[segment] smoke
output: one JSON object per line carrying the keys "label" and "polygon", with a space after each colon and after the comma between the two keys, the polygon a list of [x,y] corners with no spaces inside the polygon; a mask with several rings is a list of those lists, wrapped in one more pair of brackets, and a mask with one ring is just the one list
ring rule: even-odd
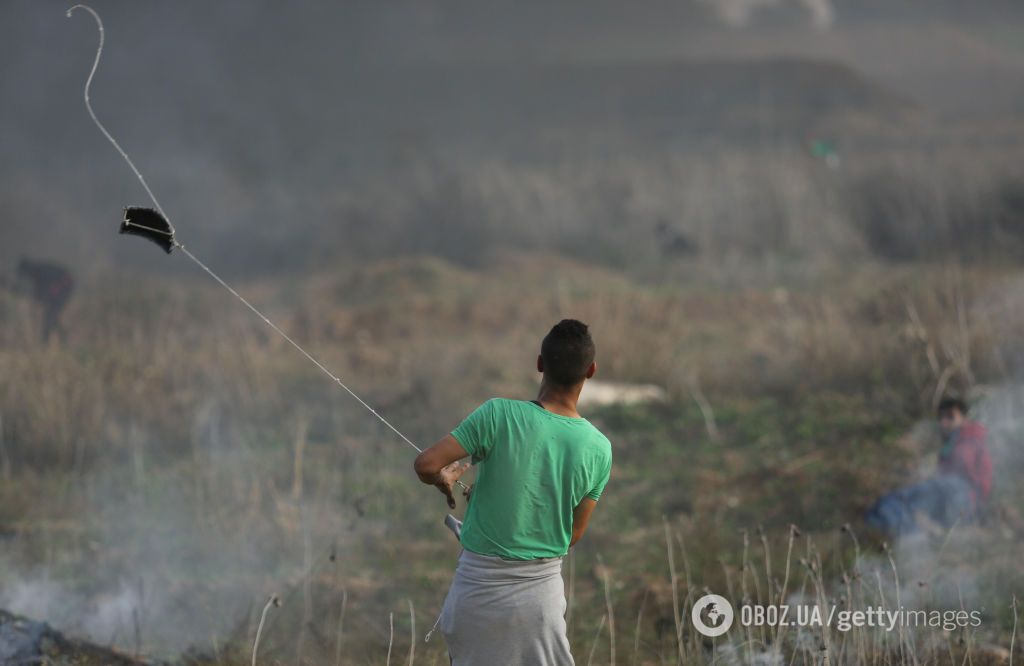
{"label": "smoke", "polygon": [[757,11],[769,7],[777,7],[782,0],[702,0],[705,4],[709,5],[720,20],[733,27],[746,27],[752,22]]}
{"label": "smoke", "polygon": [[709,5],[717,17],[727,25],[738,28],[747,27],[756,22],[758,15],[769,10],[781,9],[789,7],[799,7],[808,15],[812,25],[817,29],[827,30],[834,26],[836,15],[834,8],[829,0],[700,0],[705,4]]}
{"label": "smoke", "polygon": [[22,578],[0,589],[0,606],[12,612],[33,618],[44,618],[49,623],[66,628],[99,644],[131,644],[136,628],[141,621],[140,612],[144,606],[139,590],[123,583],[107,592],[90,596],[74,593],[64,584],[43,577],[39,578]]}
{"label": "smoke", "polygon": [[[173,655],[193,646],[205,649],[224,644],[240,627],[244,636],[250,607],[269,592],[287,590],[308,566],[303,533],[318,554],[345,532],[348,510],[301,497],[302,489],[289,489],[288,445],[281,446],[285,472],[280,493],[261,467],[274,456],[257,458],[247,445],[253,434],[231,425],[242,417],[226,418],[223,401],[206,400],[196,412],[190,425],[192,454],[169,465],[164,461],[173,443],[134,422],[114,423],[107,429],[105,446],[123,454],[75,478],[75,513],[49,527],[54,535],[41,541],[53,544],[47,549],[38,538],[16,541],[0,562],[0,608],[47,622],[62,631],[101,644],[132,650],[139,646],[148,653]],[[33,558],[28,551],[42,548],[41,555]],[[311,472],[307,484],[319,481]]]}
{"label": "smoke", "polygon": [[[970,416],[985,425],[988,430],[987,444],[993,461],[994,476],[992,495],[981,522],[957,523],[946,530],[933,525],[889,545],[891,551],[865,554],[859,561],[859,575],[875,578],[878,598],[884,597],[888,607],[910,610],[979,611],[987,624],[995,623],[995,607],[1011,604],[1010,582],[1017,576],[1014,553],[1019,549],[1016,532],[1021,527],[1018,516],[1006,516],[1003,507],[1014,505],[1020,473],[1024,465],[1024,449],[1019,445],[1024,437],[1024,384],[1012,383],[979,388]],[[922,478],[934,472],[934,461],[938,446],[936,428],[922,422],[909,436],[919,440],[926,457],[915,477]],[[836,586],[834,593],[842,596],[843,590]]]}
{"label": "smoke", "polygon": [[74,596],[67,593],[61,585],[53,581],[44,578],[36,580],[23,579],[14,581],[0,589],[0,605],[14,612],[31,617],[50,617],[52,613],[59,611],[64,612],[73,605]]}
{"label": "smoke", "polygon": [[836,17],[834,8],[829,0],[800,0],[810,13],[812,22],[815,27],[822,30],[826,30],[833,27]]}
{"label": "smoke", "polygon": [[[646,80],[632,64],[617,74],[615,67],[517,70],[483,68],[495,52],[477,53],[480,43],[527,44],[548,54],[580,40],[614,61],[602,32],[575,32],[578,13],[542,11],[518,24],[488,18],[490,7],[446,23],[445,12],[365,3],[292,7],[234,2],[133,7],[111,4],[105,15],[108,43],[94,98],[98,110],[139,163],[189,242],[264,275],[278,262],[304,260],[304,249],[341,253],[360,232],[370,239],[357,247],[476,256],[479,247],[550,241],[550,225],[561,225],[566,246],[607,226],[611,256],[620,238],[643,236],[637,219],[665,214],[697,220],[703,247],[737,247],[741,219],[754,219],[753,245],[764,246],[764,232],[749,212],[765,206],[741,204],[735,220],[723,219],[724,201],[736,197],[725,163],[708,169],[664,169],[644,152],[622,176],[586,160],[561,167],[536,137],[564,139],[567,153],[587,153],[587,131],[605,141],[620,129],[652,128],[663,117],[668,137],[685,133],[689,117],[733,127],[687,100],[699,98],[684,86],[672,99],[650,92],[681,88],[675,69]],[[392,462],[335,443],[356,425],[315,427],[307,455],[306,495],[292,474],[291,436],[274,423],[285,405],[306,401],[306,376],[273,392],[281,377],[239,362],[239,388],[228,387],[178,358],[161,368],[158,358],[126,368],[116,364],[97,382],[130,382],[139,388],[140,418],[166,418],[169,433],[190,412],[197,416],[178,439],[133,423],[83,446],[114,449],[105,466],[67,480],[75,522],[63,532],[23,539],[39,550],[4,560],[0,605],[105,643],[131,645],[137,623],[144,644],[176,649],[195,643],[215,643],[245,619],[246,608],[301,576],[309,560],[340,534],[347,546],[366,534],[352,527],[368,503],[376,503],[365,519],[375,543],[396,543],[404,535],[386,532],[388,519],[408,510],[407,504],[372,491],[410,482],[362,478]],[[6,132],[0,138],[9,156],[0,254],[61,252],[88,266],[111,251],[147,270],[161,266],[150,249],[111,239],[122,204],[140,201],[137,185],[90,125],[81,106],[81,86],[96,44],[91,24],[64,21],[62,9],[43,3],[13,3],[3,9],[12,29],[0,63]],[[901,595],[911,603],[954,603],[957,594],[976,599],[984,582],[962,563],[973,559],[977,531],[957,528],[948,540],[901,544]],[[997,492],[1013,483],[1019,455],[1021,396],[999,389],[978,406],[998,463]],[[727,26],[753,26],[773,12],[795,12],[820,30],[834,26],[837,14],[830,0],[702,0]],[[381,196],[363,196],[357,205],[325,205],[332,197],[347,201],[368,188],[351,180],[411,155],[439,155],[429,171],[455,173],[417,191],[402,179],[376,177]],[[620,47],[654,58],[682,43],[679,24],[661,19],[668,37]],[[191,396],[212,384],[211,395],[241,394],[248,407],[229,414],[217,405],[192,411]],[[788,235],[804,239],[830,228],[831,208],[818,215],[813,193],[793,203],[814,225]],[[735,183],[748,183],[751,203],[765,200],[749,173],[786,173],[774,154],[770,170],[743,158]],[[505,167],[489,170],[452,148],[469,145]],[[643,13],[616,11],[616,36]],[[948,94],[958,97],[950,68],[935,67]],[[139,343],[161,357],[173,356],[160,338]],[[21,520],[51,528],[45,507]],[[102,405],[86,416],[106,422],[118,407]],[[407,452],[398,447],[393,468],[408,476]],[[635,79],[641,85],[628,95],[606,97],[601,91],[624,89]],[[182,327],[169,337],[193,342],[201,333]],[[335,492],[334,474],[346,474],[351,493]],[[41,487],[36,493],[57,505],[64,493]],[[389,564],[382,558],[359,574],[366,579]],[[97,308],[104,316],[126,312],[122,304]],[[189,388],[179,397],[157,376]],[[865,564],[887,576],[887,558]],[[750,98],[741,97],[724,105],[743,111]],[[360,226],[345,224],[351,211],[363,214]],[[524,152],[542,166],[514,164]],[[509,64],[524,58],[521,49],[504,54]],[[209,366],[231,354],[217,346]],[[135,331],[135,312],[119,320]],[[631,29],[646,37],[654,31],[635,23]],[[817,193],[816,179],[800,189]],[[89,554],[72,560],[65,550]],[[686,196],[699,189],[711,198]]]}

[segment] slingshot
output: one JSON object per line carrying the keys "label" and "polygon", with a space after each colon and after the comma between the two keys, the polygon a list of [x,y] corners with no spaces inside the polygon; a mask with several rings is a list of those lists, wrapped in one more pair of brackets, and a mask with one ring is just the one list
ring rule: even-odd
{"label": "slingshot", "polygon": [[[423,452],[420,448],[360,397],[340,379],[214,272],[176,239],[174,227],[140,172],[131,159],[97,117],[90,103],[90,88],[100,60],[105,40],[103,23],[96,11],[87,5],[77,4],[68,9],[66,15],[70,18],[75,9],[82,9],[91,14],[97,24],[99,41],[93,64],[85,84],[83,96],[85,105],[92,121],[121,156],[141,183],[155,208],[130,206],[124,209],[124,216],[120,226],[120,233],[142,237],[156,244],[169,254],[177,248],[247,307],[258,317],[350,395],[382,423],[418,452]],[[463,481],[456,481],[463,489],[468,490]],[[449,524],[450,529],[458,536],[458,532]]]}

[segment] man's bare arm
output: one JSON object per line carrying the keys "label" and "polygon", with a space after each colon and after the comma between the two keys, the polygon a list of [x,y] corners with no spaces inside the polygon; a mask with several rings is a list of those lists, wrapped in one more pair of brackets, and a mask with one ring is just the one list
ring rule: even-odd
{"label": "man's bare arm", "polygon": [[598,501],[588,498],[584,498],[578,506],[574,509],[573,514],[572,536],[570,546],[575,545],[583,535],[587,527],[591,515]]}
{"label": "man's bare arm", "polygon": [[454,437],[449,434],[430,447],[421,452],[414,461],[414,469],[420,480],[425,484],[434,485],[446,496],[449,508],[454,509],[456,505],[452,492],[452,488],[456,482],[469,467],[469,462],[460,465],[456,462],[469,455]]}

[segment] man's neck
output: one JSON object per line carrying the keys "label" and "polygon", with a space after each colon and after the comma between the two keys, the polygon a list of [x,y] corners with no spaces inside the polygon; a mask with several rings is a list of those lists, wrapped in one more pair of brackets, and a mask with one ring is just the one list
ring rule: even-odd
{"label": "man's neck", "polygon": [[536,400],[547,410],[560,415],[579,418],[580,416],[577,410],[577,403],[582,387],[582,382],[577,386],[569,388],[554,387],[542,381]]}

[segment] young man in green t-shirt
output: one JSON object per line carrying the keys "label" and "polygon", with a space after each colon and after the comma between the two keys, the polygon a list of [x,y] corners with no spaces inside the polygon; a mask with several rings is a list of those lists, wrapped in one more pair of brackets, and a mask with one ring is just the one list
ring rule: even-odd
{"label": "young man in green t-shirt", "polygon": [[596,373],[595,347],[585,324],[566,318],[553,327],[543,341],[536,369],[544,374],[536,401],[494,398],[483,403],[443,439],[416,457],[415,470],[422,482],[436,486],[446,497],[450,508],[455,508],[453,486],[471,464],[457,462],[469,455],[478,469],[460,536],[463,552],[440,620],[453,664],[572,664],[564,624],[565,600],[560,571],[561,559],[583,535],[592,512],[610,476],[612,457],[610,441],[575,408],[584,382]]}

